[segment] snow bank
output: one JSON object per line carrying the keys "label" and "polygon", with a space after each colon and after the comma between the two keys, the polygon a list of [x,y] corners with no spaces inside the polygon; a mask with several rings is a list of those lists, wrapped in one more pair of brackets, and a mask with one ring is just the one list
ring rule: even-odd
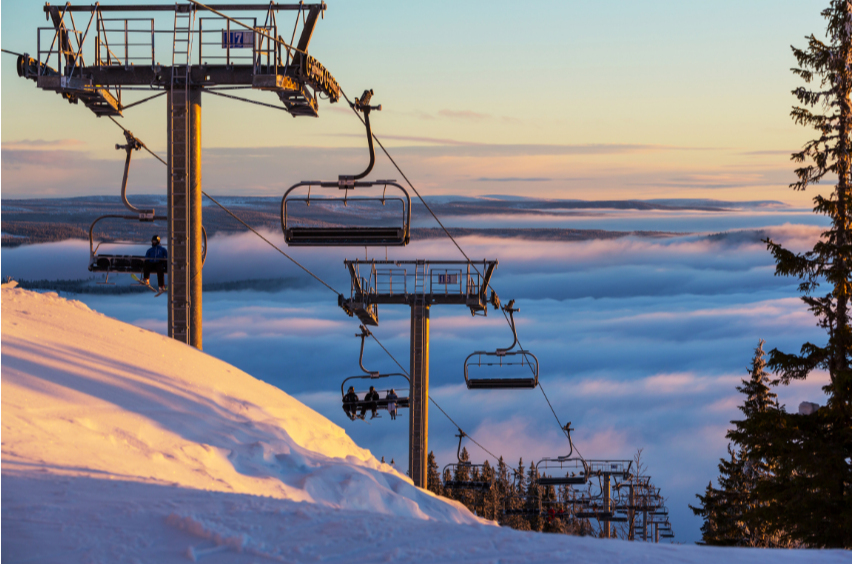
{"label": "snow bank", "polygon": [[[56,474],[174,485],[186,488],[263,496],[320,504],[328,507],[469,524],[482,522],[458,503],[449,503],[413,486],[410,479],[375,459],[370,452],[357,446],[341,428],[280,390],[191,347],[91,311],[86,305],[50,294],[39,294],[4,285],[2,291],[2,379],[3,473],[45,471]],[[162,301],[152,301],[152,307],[162,307]]]}
{"label": "snow bank", "polygon": [[197,562],[238,564],[260,562],[322,562],[513,563],[546,561],[695,563],[801,562],[849,562],[848,552],[764,551],[647,544],[518,532],[481,521],[461,506],[412,487],[411,481],[354,444],[344,431],[285,393],[188,346],[95,313],[81,303],[4,285],[0,291],[2,308],[2,552],[6,562],[75,563]]}

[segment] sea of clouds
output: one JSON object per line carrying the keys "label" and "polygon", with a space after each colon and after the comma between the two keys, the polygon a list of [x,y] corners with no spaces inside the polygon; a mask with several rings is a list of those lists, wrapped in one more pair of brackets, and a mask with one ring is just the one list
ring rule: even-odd
{"label": "sea of clouds", "polygon": [[[809,247],[821,232],[820,226],[783,223],[770,226],[762,215],[753,229],[662,237],[629,236],[616,239],[569,242],[549,242],[467,236],[459,241],[470,257],[500,259],[492,282],[504,301],[514,298],[521,309],[517,316],[520,343],[540,359],[542,385],[562,423],[572,421],[576,446],[586,458],[631,458],[640,448],[650,473],[667,498],[678,541],[698,540],[700,523],[686,507],[716,474],[717,459],[725,454],[725,434],[742,400],[736,390],[760,339],[766,340],[765,349],[797,350],[805,340],[820,342],[825,338],[796,294],[797,281],[774,276],[773,262],[762,239],[770,237],[800,251]],[[204,350],[286,390],[342,426],[359,444],[407,469],[407,416],[393,423],[386,417],[368,424],[348,421],[339,405],[342,379],[358,373],[358,323],[339,310],[335,294],[317,283],[253,234],[212,237],[204,275],[205,283],[267,278],[296,278],[279,292],[221,291],[204,294]],[[463,361],[471,352],[509,346],[513,338],[502,315],[492,310],[487,317],[471,317],[467,309],[436,305],[431,311],[430,388],[432,396],[468,434],[513,465],[567,453],[567,444],[540,390],[508,391],[468,391],[463,384]],[[19,278],[84,278],[88,248],[84,242],[67,242],[3,250],[3,275]],[[102,313],[159,332],[166,333],[165,299],[144,294],[122,297],[83,295],[75,296]],[[343,294],[349,293],[349,277],[342,259],[365,257],[365,249],[287,249],[276,232],[267,236]],[[408,369],[409,310],[399,306],[382,306],[376,336]],[[455,427],[432,406],[429,440],[441,466],[455,460]],[[448,240],[434,239],[387,251],[389,258],[459,259],[458,251]],[[818,374],[806,382],[779,389],[780,400],[794,411],[802,400],[824,403],[825,376]],[[396,372],[398,368],[375,343],[368,342],[364,362],[369,369]],[[487,454],[468,444],[474,461],[481,461]],[[372,249],[367,256],[384,260],[385,249]],[[403,388],[404,380],[389,383]]]}

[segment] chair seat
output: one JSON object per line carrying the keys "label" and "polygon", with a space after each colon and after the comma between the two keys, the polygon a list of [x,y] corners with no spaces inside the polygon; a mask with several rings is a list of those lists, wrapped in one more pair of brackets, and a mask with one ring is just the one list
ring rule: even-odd
{"label": "chair seat", "polygon": [[149,259],[145,256],[123,255],[107,255],[101,254],[94,257],[90,262],[88,268],[89,272],[107,272],[130,273],[142,273],[146,261],[153,266],[158,265],[162,265],[164,272],[168,271],[168,259]]}
{"label": "chair seat", "polygon": [[467,389],[534,389],[536,386],[536,380],[533,378],[502,378],[472,378],[467,381]]}
{"label": "chair seat", "polygon": [[405,229],[396,227],[293,227],[285,230],[285,241],[290,246],[405,246],[408,242]]}
{"label": "chair seat", "polygon": [[560,477],[542,477],[537,480],[540,485],[572,485],[585,484],[587,480],[586,480],[585,476],[564,476]]}

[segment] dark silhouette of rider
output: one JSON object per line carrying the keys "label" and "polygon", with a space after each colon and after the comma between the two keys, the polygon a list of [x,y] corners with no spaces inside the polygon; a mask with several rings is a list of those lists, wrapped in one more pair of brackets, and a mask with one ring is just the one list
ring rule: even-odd
{"label": "dark silhouette of rider", "polygon": [[377,414],[379,395],[374,386],[370,386],[369,390],[365,397],[365,403],[362,405],[360,417],[364,420],[367,409],[370,409],[372,413],[371,418],[375,418]]}
{"label": "dark silhouette of rider", "polygon": [[343,408],[347,415],[351,420],[355,419],[357,412],[357,402],[360,400],[354,390],[354,386],[350,386],[346,394],[343,398]]}
{"label": "dark silhouette of rider", "polygon": [[143,265],[143,271],[142,282],[145,284],[150,284],[149,279],[152,272],[156,272],[158,283],[158,290],[161,292],[165,291],[164,275],[166,270],[166,265],[165,260],[168,256],[167,250],[160,245],[160,239],[158,235],[153,235],[151,242],[152,246],[146,253],[146,259]]}

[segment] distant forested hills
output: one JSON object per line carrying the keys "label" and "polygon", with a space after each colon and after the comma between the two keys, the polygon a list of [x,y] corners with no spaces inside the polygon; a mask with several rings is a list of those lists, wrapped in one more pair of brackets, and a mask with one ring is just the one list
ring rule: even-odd
{"label": "distant forested hills", "polygon": [[[87,239],[90,226],[95,219],[104,215],[132,215],[117,196],[88,196],[72,198],[1,200],[0,209],[2,216],[2,247],[8,247],[73,239]],[[586,213],[603,210],[683,210],[721,212],[737,209],[772,208],[784,207],[783,203],[771,201],[747,202],[727,202],[712,200],[594,201],[515,198],[495,196],[465,197],[436,196],[426,198],[427,203],[439,217],[462,216],[551,215],[555,213]],[[628,235],[663,236],[668,234],[657,232],[617,232],[611,231],[550,228],[449,228],[454,235],[474,235],[524,238],[536,240],[577,240],[620,237]],[[267,197],[222,197],[217,199],[254,228],[275,231],[281,231],[281,199]],[[145,243],[153,231],[166,231],[165,221],[150,223],[109,218],[97,223],[94,233],[96,240],[108,242],[116,240]],[[291,217],[303,224],[324,225],[341,225],[356,204],[350,203],[348,208],[314,197],[311,208],[295,205],[290,210]],[[204,204],[204,224],[209,236],[247,231],[243,226],[206,198]],[[139,209],[154,209],[156,217],[166,218],[165,196],[134,196],[131,202]],[[379,221],[378,216],[398,213],[402,208],[390,206],[372,209],[365,206],[361,215],[365,221]],[[412,239],[425,239],[444,236],[439,228],[416,228],[412,229]],[[429,212],[421,203],[415,202],[412,207],[413,224],[429,219]]]}

